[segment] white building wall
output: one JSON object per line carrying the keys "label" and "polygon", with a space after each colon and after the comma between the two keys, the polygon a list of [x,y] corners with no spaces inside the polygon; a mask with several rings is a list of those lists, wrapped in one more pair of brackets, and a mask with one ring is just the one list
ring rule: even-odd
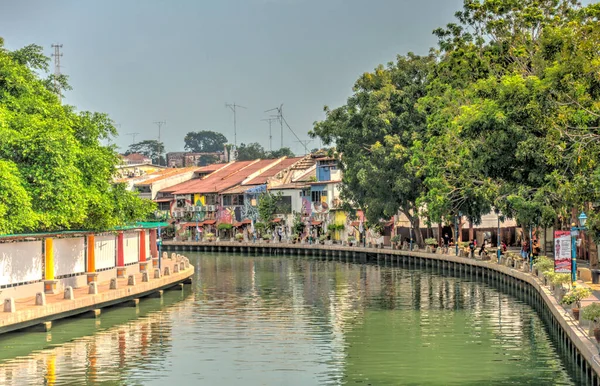
{"label": "white building wall", "polygon": [[134,263],[138,261],[139,257],[139,232],[129,232],[124,234],[123,243],[124,261],[125,265]]}
{"label": "white building wall", "polygon": [[95,236],[95,261],[97,270],[112,268],[116,266],[116,235],[104,235],[102,236]]}
{"label": "white building wall", "polygon": [[53,239],[54,259],[55,277],[73,274],[78,274],[85,273],[85,238],[81,237],[76,238],[65,238],[61,239],[57,238]]}
{"label": "white building wall", "polygon": [[43,276],[42,269],[43,264],[42,251],[42,240],[35,241],[4,243],[0,244],[0,286],[26,282],[42,280]]}
{"label": "white building wall", "polygon": [[151,254],[150,237],[150,232],[148,229],[145,234],[145,239],[146,255],[146,259],[150,259],[151,258]]}

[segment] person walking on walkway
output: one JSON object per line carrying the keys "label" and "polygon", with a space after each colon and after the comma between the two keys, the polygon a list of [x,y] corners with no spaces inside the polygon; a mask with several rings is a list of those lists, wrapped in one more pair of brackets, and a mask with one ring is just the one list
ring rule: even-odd
{"label": "person walking on walkway", "polygon": [[476,246],[474,240],[471,240],[469,244],[470,252],[470,257],[473,258],[474,258],[474,255]]}

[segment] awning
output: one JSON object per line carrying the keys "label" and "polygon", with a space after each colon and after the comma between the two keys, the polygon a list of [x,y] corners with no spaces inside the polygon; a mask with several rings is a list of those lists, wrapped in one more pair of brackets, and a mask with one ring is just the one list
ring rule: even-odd
{"label": "awning", "polygon": [[159,202],[157,203],[164,202],[170,202],[174,200],[171,198],[160,198],[158,199],[152,200],[155,202]]}
{"label": "awning", "polygon": [[203,224],[204,225],[214,225],[216,222],[216,220],[205,220]]}
{"label": "awning", "polygon": [[316,226],[320,226],[322,223],[322,221],[313,221],[312,220],[311,225]]}
{"label": "awning", "polygon": [[276,218],[271,222],[276,223],[278,223],[282,221],[282,219],[280,218]]}
{"label": "awning", "polygon": [[244,225],[248,225],[251,224],[251,220],[249,219],[245,219],[239,222],[236,222],[232,225],[235,227],[240,227]]}
{"label": "awning", "polygon": [[355,227],[359,227],[360,223],[359,221],[353,221],[351,224],[351,226]]}
{"label": "awning", "polygon": [[393,220],[391,220],[387,222],[383,225],[386,227],[394,226],[392,225],[394,224]]}

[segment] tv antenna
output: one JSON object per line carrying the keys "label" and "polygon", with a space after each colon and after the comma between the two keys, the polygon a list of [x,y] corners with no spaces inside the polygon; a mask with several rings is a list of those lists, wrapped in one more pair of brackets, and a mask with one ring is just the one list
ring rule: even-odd
{"label": "tv antenna", "polygon": [[303,146],[305,150],[305,155],[309,154],[308,153],[307,145],[311,142],[313,142],[313,140],[307,140],[301,141],[303,140],[298,140],[293,142],[301,143]]}
{"label": "tv antenna", "polygon": [[236,120],[237,112],[237,108],[241,108],[246,109],[248,108],[240,105],[237,105],[234,101],[234,104],[230,104],[226,103],[224,107],[229,108],[232,110],[234,117],[234,145],[237,149],[237,125]]}
{"label": "tv antenna", "polygon": [[279,118],[273,117],[271,118],[262,119],[261,121],[267,121],[269,124],[269,151],[271,152],[273,151],[272,146],[272,122],[280,120],[278,119]]}
{"label": "tv antenna", "polygon": [[267,112],[276,111],[277,114],[274,117],[279,120],[281,128],[281,148],[283,148],[283,124],[287,125],[286,126],[294,136],[297,140],[297,142],[301,143],[304,147],[306,152],[308,153],[308,150],[306,146],[303,142],[296,134],[287,122],[284,116],[283,115],[283,104],[279,105],[281,106],[271,109],[264,111]]}
{"label": "tv antenna", "polygon": [[128,135],[132,136],[132,145],[136,143],[135,141],[135,137],[140,134],[136,132],[137,133],[129,133],[125,134]]}

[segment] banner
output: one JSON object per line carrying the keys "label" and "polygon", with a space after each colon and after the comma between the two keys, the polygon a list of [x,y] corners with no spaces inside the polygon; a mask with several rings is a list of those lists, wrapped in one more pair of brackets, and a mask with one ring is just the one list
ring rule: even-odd
{"label": "banner", "polygon": [[554,267],[556,273],[571,273],[572,262],[571,261],[571,231],[554,231]]}

